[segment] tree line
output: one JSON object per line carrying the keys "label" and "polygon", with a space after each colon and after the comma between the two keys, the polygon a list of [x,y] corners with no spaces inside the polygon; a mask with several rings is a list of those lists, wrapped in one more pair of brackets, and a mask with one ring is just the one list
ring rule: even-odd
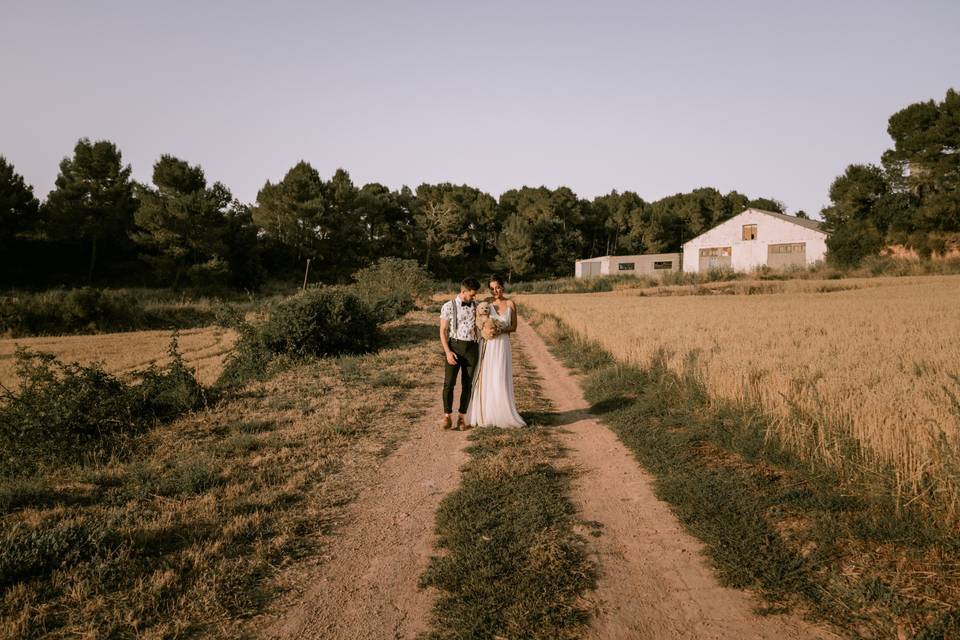
{"label": "tree line", "polygon": [[[334,282],[383,256],[416,259],[437,277],[456,279],[466,274],[498,270],[515,279],[570,275],[574,260],[591,256],[678,251],[682,243],[749,207],[784,212],[781,201],[706,187],[649,202],[633,191],[613,192],[588,200],[568,188],[522,187],[494,196],[470,185],[428,184],[394,190],[376,182],[358,186],[342,168],[326,179],[306,161],[297,162],[278,182],[266,181],[252,204],[240,203],[222,182],[210,183],[201,167],[167,154],[154,163],[151,184],[137,183],[114,142],[82,139],[61,163],[54,187],[41,203],[11,163],[0,155],[0,284],[35,285],[84,283],[255,288],[267,277],[288,277],[301,272],[307,258],[317,279]],[[831,204],[821,212],[829,236],[829,259],[851,265],[891,244],[903,244],[925,255],[946,250],[960,235],[960,94],[951,89],[943,100],[914,103],[890,117],[888,131],[895,146],[883,154],[880,165],[852,165],[830,185]]]}
{"label": "tree line", "polygon": [[223,183],[208,181],[202,168],[166,154],[154,164],[151,184],[137,183],[114,142],[82,139],[61,163],[54,187],[42,204],[9,161],[0,156],[0,243],[5,284],[104,283],[145,284],[177,287],[216,284],[253,289],[268,275],[281,278],[301,272],[308,257],[318,280],[338,281],[382,256],[416,259],[439,278],[458,278],[467,274],[499,269],[512,278],[571,275],[574,260],[598,255],[678,251],[683,242],[750,206],[782,211],[783,203],[769,198],[752,199],[735,191],[725,194],[709,187],[648,202],[632,191],[615,191],[588,201],[567,188],[524,187],[507,191],[497,198],[470,185],[428,184],[394,190],[376,182],[357,186],[342,168],[326,179],[306,161],[297,162],[278,182],[266,181],[253,204],[240,203]]}
{"label": "tree line", "polygon": [[842,265],[855,265],[867,256],[877,254],[888,245],[902,245],[926,257],[960,247],[960,94],[950,88],[941,102],[932,100],[911,104],[889,117],[887,131],[895,145],[882,154],[879,164],[851,164],[830,186],[831,205],[822,210],[825,228],[832,233],[827,243],[831,260]]}

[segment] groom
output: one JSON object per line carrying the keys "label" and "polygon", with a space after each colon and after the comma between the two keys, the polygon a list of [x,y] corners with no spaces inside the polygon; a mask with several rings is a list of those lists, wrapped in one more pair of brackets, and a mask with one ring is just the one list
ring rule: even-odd
{"label": "groom", "polygon": [[475,299],[480,288],[479,282],[473,278],[467,278],[462,281],[459,295],[444,304],[441,309],[440,332],[440,341],[446,357],[443,393],[444,416],[440,427],[445,430],[453,428],[452,417],[453,394],[458,372],[461,379],[461,391],[457,424],[457,429],[464,430],[468,429],[465,418],[470,399],[474,371],[479,359],[479,347],[475,333]]}

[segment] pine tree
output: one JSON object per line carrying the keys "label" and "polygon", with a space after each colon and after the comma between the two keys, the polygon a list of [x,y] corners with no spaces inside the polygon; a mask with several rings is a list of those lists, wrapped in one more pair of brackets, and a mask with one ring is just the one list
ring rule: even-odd
{"label": "pine tree", "polygon": [[154,268],[156,275],[177,288],[185,277],[196,283],[225,278],[230,272],[228,257],[230,252],[229,235],[232,225],[227,213],[232,197],[230,191],[219,181],[208,188],[203,169],[166,154],[154,166],[153,177],[154,189],[143,185],[139,191],[140,206],[135,217],[138,230],[134,235],[135,240],[145,251],[140,257]]}
{"label": "pine tree", "polygon": [[254,223],[268,239],[295,263],[299,263],[303,258],[311,258],[316,261],[322,259],[332,231],[328,214],[328,205],[325,195],[325,185],[318,172],[308,162],[300,161],[288,171],[282,180],[275,184],[268,181],[258,193],[256,204],[251,210]]}
{"label": "pine tree", "polygon": [[90,246],[86,280],[92,281],[97,264],[99,250],[106,245],[115,252],[122,252],[131,246],[128,234],[133,225],[133,215],[137,207],[129,165],[123,166],[121,153],[114,143],[104,140],[92,143],[84,137],[76,143],[73,158],[64,158],[60,165],[60,172],[43,208],[49,234],[52,240],[72,241],[78,240]]}
{"label": "pine tree", "polygon": [[528,224],[518,215],[513,215],[508,219],[497,240],[496,245],[498,253],[495,263],[499,269],[507,270],[509,282],[514,274],[521,276],[529,272],[532,266],[533,252],[533,240]]}
{"label": "pine tree", "polygon": [[26,184],[22,176],[16,173],[12,164],[7,161],[4,157],[0,155],[0,252],[6,253],[16,240],[17,235],[27,230],[37,222],[37,215],[39,204],[33,193],[32,187]]}

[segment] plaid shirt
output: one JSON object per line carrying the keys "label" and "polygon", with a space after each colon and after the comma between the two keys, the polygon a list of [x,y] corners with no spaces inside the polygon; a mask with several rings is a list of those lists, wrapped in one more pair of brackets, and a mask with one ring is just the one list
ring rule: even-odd
{"label": "plaid shirt", "polygon": [[[475,304],[465,308],[458,295],[453,301],[448,301],[442,306],[440,315],[441,319],[449,320],[449,327],[448,338],[466,341],[476,341],[475,328]],[[457,313],[456,332],[454,329],[454,304],[457,305]]]}

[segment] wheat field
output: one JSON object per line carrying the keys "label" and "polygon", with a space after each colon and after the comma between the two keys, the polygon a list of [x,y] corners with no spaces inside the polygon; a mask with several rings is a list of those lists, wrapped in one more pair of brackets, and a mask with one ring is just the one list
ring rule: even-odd
{"label": "wheat field", "polygon": [[[556,315],[570,327],[599,342],[620,360],[645,365],[660,353],[672,369],[681,372],[691,361],[713,396],[728,399],[747,399],[758,403],[774,417],[771,428],[782,442],[805,457],[815,457],[840,466],[851,463],[890,468],[902,490],[953,519],[957,516],[960,483],[960,275],[911,278],[877,278],[868,284],[835,280],[822,288],[808,282],[764,295],[677,295],[676,290],[659,296],[635,290],[573,295],[524,295],[517,298],[532,309]],[[859,460],[850,460],[850,436],[860,444]]]}
{"label": "wheat field", "polygon": [[[51,337],[10,338],[0,340],[0,383],[11,389],[17,389],[14,353],[19,345],[34,351],[51,353],[63,361],[74,361],[86,364],[98,361],[103,363],[106,370],[112,373],[121,374],[144,368],[152,364],[162,365],[168,360],[167,351],[173,332],[168,330],[147,331]],[[212,384],[220,374],[224,360],[236,341],[236,332],[218,327],[206,327],[179,331],[179,348],[186,362],[197,369],[198,379],[205,384]]]}

